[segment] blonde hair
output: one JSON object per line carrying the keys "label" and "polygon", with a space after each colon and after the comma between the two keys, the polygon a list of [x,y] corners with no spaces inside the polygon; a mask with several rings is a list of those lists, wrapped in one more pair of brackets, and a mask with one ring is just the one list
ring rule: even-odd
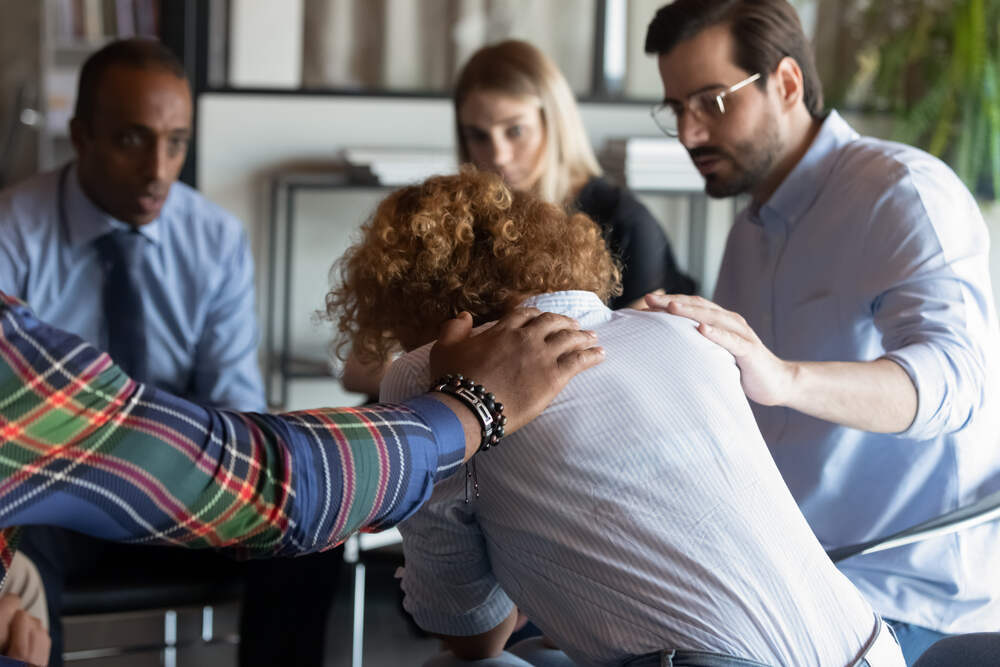
{"label": "blonde hair", "polygon": [[512,192],[497,174],[464,167],[458,175],[433,177],[422,184],[399,189],[382,201],[369,221],[362,228],[362,238],[337,261],[330,275],[339,274],[339,284],[326,295],[326,314],[340,330],[334,347],[339,357],[347,346],[364,362],[384,360],[397,345],[415,341],[417,345],[435,339],[440,324],[466,310],[479,323],[496,319],[527,296],[555,291],[580,290],[595,292],[603,301],[621,293],[619,266],[609,253],[598,225],[582,213],[570,214],[559,205],[542,201],[532,193]]}
{"label": "blonde hair", "polygon": [[479,49],[464,66],[458,76],[453,97],[459,162],[466,163],[471,161],[459,121],[459,110],[469,95],[477,91],[487,91],[518,97],[532,97],[539,100],[543,126],[546,133],[542,171],[534,192],[544,200],[562,205],[568,205],[578,189],[592,177],[600,175],[601,171],[588,138],[573,94],[565,78],[554,63],[536,47],[524,41],[508,40]]}

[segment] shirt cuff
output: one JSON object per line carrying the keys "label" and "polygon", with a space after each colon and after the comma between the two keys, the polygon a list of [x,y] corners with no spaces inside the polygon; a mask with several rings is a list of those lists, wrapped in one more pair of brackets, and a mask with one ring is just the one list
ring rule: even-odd
{"label": "shirt cuff", "polygon": [[498,626],[509,616],[515,605],[499,584],[494,585],[487,597],[480,605],[459,614],[448,613],[442,610],[419,606],[416,602],[413,594],[405,585],[406,580],[404,575],[404,589],[405,595],[403,603],[404,609],[409,612],[419,627],[428,633],[460,637],[469,637],[487,632]]}
{"label": "shirt cuff", "polygon": [[917,410],[912,423],[897,436],[921,440],[932,438],[939,434],[944,425],[942,421],[947,412],[945,404],[947,393],[947,382],[945,374],[941,366],[941,356],[927,345],[915,344],[888,353],[884,357],[900,365],[909,376],[916,389],[917,395]]}
{"label": "shirt cuff", "polygon": [[430,429],[437,445],[437,459],[434,480],[439,481],[449,476],[459,468],[464,459],[466,436],[460,420],[453,411],[440,401],[424,396],[420,396],[406,401],[403,404],[417,414]]}

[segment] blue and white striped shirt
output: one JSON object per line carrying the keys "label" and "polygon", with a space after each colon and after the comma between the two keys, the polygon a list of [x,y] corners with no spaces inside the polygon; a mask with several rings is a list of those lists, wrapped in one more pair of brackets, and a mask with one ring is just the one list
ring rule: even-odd
{"label": "blue and white striped shirt", "polygon": [[[531,298],[527,305],[573,317],[597,333],[606,352],[606,362],[576,377],[541,416],[507,439],[501,447],[474,457],[480,495],[467,504],[464,474],[439,483],[427,504],[402,526],[406,559],[405,606],[424,629],[441,634],[466,636],[491,630],[517,605],[580,665],[613,665],[637,655],[670,648],[713,651],[779,665],[847,665],[858,655],[872,631],[873,610],[846,578],[835,569],[809,529],[769,455],[741,388],[733,357],[698,334],[692,321],[665,314],[630,310],[611,312],[590,292],[562,292]],[[382,400],[398,400],[421,393],[430,383],[427,346],[402,357],[394,364],[382,385]]]}

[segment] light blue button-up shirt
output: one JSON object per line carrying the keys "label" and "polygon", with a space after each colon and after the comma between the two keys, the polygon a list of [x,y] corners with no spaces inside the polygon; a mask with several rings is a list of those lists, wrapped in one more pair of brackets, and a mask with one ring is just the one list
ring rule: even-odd
{"label": "light blue button-up shirt", "polygon": [[[257,362],[258,329],[255,316],[253,266],[251,253],[241,222],[182,183],[174,183],[158,218],[138,229],[146,238],[143,260],[143,295],[147,338],[149,382],[172,393],[206,405],[252,411],[265,410],[262,382]],[[128,228],[92,203],[80,187],[75,167],[68,167],[34,177],[0,193],[0,290],[28,302],[40,319],[74,333],[102,349],[106,349],[107,337],[103,305],[103,275],[93,241],[115,228]],[[65,206],[65,221],[59,216],[60,199]]]}
{"label": "light blue button-up shirt", "polygon": [[[989,273],[989,235],[975,200],[951,170],[940,161],[912,147],[859,136],[836,112],[832,112],[805,156],[764,206],[742,212],[731,231],[714,297],[720,305],[742,314],[767,346],[783,359],[817,361],[870,361],[884,356],[901,364],[918,389],[918,411],[909,429],[897,435],[872,434],[822,421],[785,408],[752,406],[759,426],[788,485],[822,544],[831,548],[883,536],[948,511],[1000,487],[1000,436],[997,382],[1000,341]],[[954,633],[1000,629],[1000,527],[996,523],[911,546],[848,560],[841,567],[884,616]]]}

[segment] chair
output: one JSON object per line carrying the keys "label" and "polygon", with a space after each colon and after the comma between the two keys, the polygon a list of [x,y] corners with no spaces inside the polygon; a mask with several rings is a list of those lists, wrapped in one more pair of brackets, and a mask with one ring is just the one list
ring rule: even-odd
{"label": "chair", "polygon": [[[379,533],[355,533],[344,544],[344,561],[354,565],[354,589],[352,643],[352,667],[363,667],[363,649],[366,573],[365,561],[373,557],[378,550],[382,550],[382,557],[388,557],[402,563],[402,557],[398,546],[402,544],[402,537],[397,529],[393,528]],[[394,550],[382,549],[391,546],[398,547]]]}
{"label": "chair", "polygon": [[934,537],[955,532],[1000,519],[1000,490],[982,498],[975,502],[890,535],[865,542],[827,550],[827,554],[835,563],[856,555],[867,554],[906,545]]}
{"label": "chair", "polygon": [[1000,633],[973,633],[944,638],[936,642],[914,663],[913,667],[946,667],[1000,665]]}
{"label": "chair", "polygon": [[134,660],[141,654],[161,653],[160,663],[166,667],[175,667],[178,663],[178,650],[199,646],[234,643],[235,636],[218,636],[215,627],[215,606],[238,601],[242,595],[243,579],[240,568],[220,560],[219,566],[192,570],[187,559],[180,559],[178,567],[157,566],[155,577],[150,577],[149,572],[123,567],[100,569],[67,581],[63,594],[64,660],[69,664],[78,661],[110,660],[116,657],[121,661]]}

